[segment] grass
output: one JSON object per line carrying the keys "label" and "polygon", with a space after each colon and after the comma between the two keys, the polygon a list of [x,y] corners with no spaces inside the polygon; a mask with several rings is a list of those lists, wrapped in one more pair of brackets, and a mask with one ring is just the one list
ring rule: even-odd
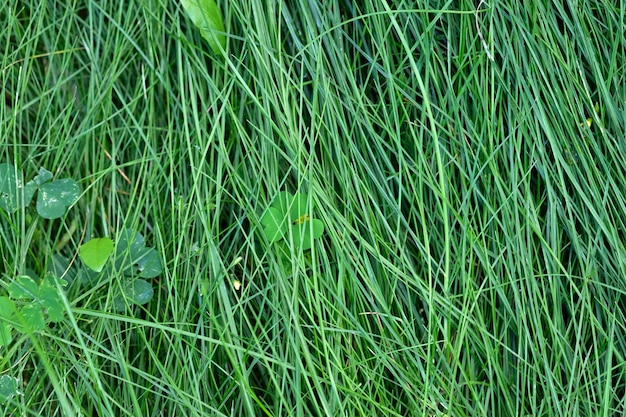
{"label": "grass", "polygon": [[[18,378],[20,393],[1,413],[5,415],[122,416],[323,416],[614,416],[625,412],[625,226],[626,42],[623,36],[625,5],[591,0],[572,8],[566,2],[540,0],[530,6],[508,0],[494,0],[477,11],[475,2],[355,2],[219,2],[229,36],[226,57],[215,57],[176,2],[153,0],[40,2],[4,0],[0,9],[0,71],[5,102],[0,107],[0,161],[15,164],[31,178],[42,165],[59,177],[78,179],[84,194],[63,220],[42,221],[30,209],[14,215],[0,214],[0,250],[3,282],[30,269],[39,274],[73,258],[83,237],[113,236],[127,226],[139,230],[160,253],[165,272],[153,282],[156,296],[147,306],[122,314],[111,312],[112,292],[120,276],[90,288],[66,288],[67,320],[34,337],[23,336],[0,350],[0,372]],[[309,253],[291,246],[288,259],[263,241],[258,221],[273,197],[283,190],[309,193],[314,217],[323,221],[326,231]]]}

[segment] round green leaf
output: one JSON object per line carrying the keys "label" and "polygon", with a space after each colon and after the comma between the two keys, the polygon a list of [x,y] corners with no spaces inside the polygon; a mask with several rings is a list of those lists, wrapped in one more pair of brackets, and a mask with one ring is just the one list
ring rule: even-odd
{"label": "round green leaf", "polygon": [[14,396],[17,392],[18,384],[18,380],[8,375],[2,375],[0,378],[0,404],[3,404]]}
{"label": "round green leaf", "polygon": [[8,286],[8,291],[10,296],[14,299],[35,299],[39,297],[39,288],[36,282],[31,278],[27,276],[24,275],[15,277],[13,280]]}
{"label": "round green leaf", "polygon": [[136,271],[139,276],[145,278],[153,278],[159,275],[162,271],[160,259],[158,253],[155,249],[151,248],[145,248],[145,247],[135,255],[135,259]]}
{"label": "round green leaf", "polygon": [[263,233],[267,240],[271,243],[275,242],[284,237],[285,232],[287,231],[289,226],[288,221],[285,217],[284,212],[282,212],[278,209],[270,206],[260,220],[261,224],[264,226]]}
{"label": "round green leaf", "polygon": [[40,301],[42,305],[46,310],[48,315],[48,319],[52,322],[59,322],[63,320],[64,316],[64,306],[58,288],[54,281],[58,278],[46,277],[40,286]]}
{"label": "round green leaf", "polygon": [[323,233],[324,227],[322,222],[317,219],[309,219],[299,224],[294,225],[292,230],[293,236],[293,240],[296,246],[303,250],[307,250],[311,248],[312,240],[320,237]]}
{"label": "round green leaf", "polygon": [[23,331],[28,332],[32,332],[41,331],[45,329],[45,322],[42,310],[40,306],[35,304],[30,304],[23,307],[17,314],[19,320],[24,327]]}
{"label": "round green leaf", "polygon": [[[12,326],[5,322],[0,322],[0,348],[7,346],[11,343],[12,339]],[[0,404],[2,401],[1,392],[0,394]]]}
{"label": "round green leaf", "polygon": [[284,234],[279,225],[278,225],[274,223],[268,225],[264,227],[263,232],[263,233],[265,237],[269,242],[269,243],[273,243],[279,240],[283,237]]}
{"label": "round green leaf", "polygon": [[0,296],[0,319],[3,318],[9,318],[15,313],[16,309],[14,302],[9,298],[5,296]]}
{"label": "round green leaf", "polygon": [[149,302],[153,297],[153,290],[151,285],[147,281],[140,279],[134,279],[128,280],[122,283],[121,293],[118,293],[113,300],[113,306],[116,311],[125,311],[128,304],[136,304],[140,305]]}
{"label": "round green leaf", "polygon": [[142,234],[131,229],[124,229],[119,233],[116,248],[116,258],[115,267],[126,275],[137,275],[146,278],[152,278],[158,276],[162,271],[160,259],[157,252],[154,249],[145,247],[145,239]]}
{"label": "round green leaf", "polygon": [[36,190],[36,184],[30,182],[24,186],[23,183],[23,176],[21,171],[17,171],[13,165],[4,163],[0,164],[0,208],[7,212],[12,213],[24,207],[29,204]]}
{"label": "round green leaf", "polygon": [[261,218],[260,222],[263,226],[274,225],[279,225],[283,220],[283,213],[278,209],[273,207],[269,207],[265,212]]}
{"label": "round green leaf", "polygon": [[142,248],[145,247],[145,239],[141,233],[131,229],[127,228],[122,230],[117,236],[116,250],[116,254],[118,258],[123,255],[128,251],[130,254],[135,253]]}
{"label": "round green leaf", "polygon": [[77,183],[73,180],[68,178],[44,184],[40,186],[37,201],[37,210],[40,215],[47,219],[55,219],[63,216],[69,206],[77,200],[80,194],[80,189]]}
{"label": "round green leaf", "polygon": [[135,279],[130,281],[127,281],[123,288],[124,294],[128,300],[135,304],[141,305],[149,302],[153,297],[153,289],[150,283],[144,280],[140,279]]}
{"label": "round green leaf", "polygon": [[282,191],[275,197],[270,207],[274,208],[280,212],[282,216],[286,216],[289,212],[289,208],[293,200],[293,195],[286,191]]}
{"label": "round green leaf", "polygon": [[94,238],[79,247],[79,256],[82,262],[91,269],[97,272],[102,271],[110,255],[112,254],[114,247],[113,241],[108,238]]}
{"label": "round green leaf", "polygon": [[289,218],[291,222],[296,221],[307,214],[308,210],[307,211],[308,195],[301,193],[296,193],[293,197],[289,207]]}
{"label": "round green leaf", "polygon": [[322,221],[317,219],[313,219],[310,223],[311,223],[311,232],[314,239],[321,237],[324,231],[324,225]]}

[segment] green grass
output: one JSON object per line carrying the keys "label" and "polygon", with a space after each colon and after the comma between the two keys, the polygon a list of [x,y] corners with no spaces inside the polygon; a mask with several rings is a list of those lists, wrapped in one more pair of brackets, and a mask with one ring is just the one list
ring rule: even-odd
{"label": "green grass", "polygon": [[[70,285],[66,290],[67,320],[31,337],[22,336],[0,351],[0,373],[18,378],[20,393],[3,411],[4,415],[123,416],[613,416],[625,413],[626,205],[626,79],[625,3],[589,0],[572,9],[567,2],[493,0],[476,14],[476,2],[362,1],[261,2],[240,0],[218,1],[229,36],[226,58],[215,56],[176,2],[163,0],[35,1],[0,1],[0,75],[4,100],[0,108],[0,162],[11,162],[31,178],[42,165],[60,178],[71,177],[80,182],[84,194],[61,221],[39,220],[32,207],[10,216],[0,212],[0,254],[3,285],[28,268],[42,275],[63,257],[72,262],[83,237],[113,236],[127,226],[141,231],[160,254],[165,271],[154,281],[155,297],[147,306],[120,314],[111,312],[112,295],[118,275],[92,288]],[[306,192],[326,234],[305,254],[291,244],[289,258],[263,241],[258,219],[282,190]]]}

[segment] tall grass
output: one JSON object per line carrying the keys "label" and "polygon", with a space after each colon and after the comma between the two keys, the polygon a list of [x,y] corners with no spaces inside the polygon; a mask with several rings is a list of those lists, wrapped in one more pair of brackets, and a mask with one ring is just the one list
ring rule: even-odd
{"label": "tall grass", "polygon": [[[38,2],[5,0],[0,9],[3,46],[0,62],[4,101],[0,108],[0,162],[11,162],[31,177],[40,166],[80,181],[84,194],[62,221],[38,221],[30,209],[14,215],[0,214],[3,281],[30,269],[39,274],[71,260],[84,237],[113,236],[127,226],[140,230],[160,253],[165,272],[153,282],[156,297],[147,305],[122,314],[112,312],[112,293],[120,278],[115,276],[90,289],[73,284],[66,289],[67,321],[31,338],[23,336],[1,350],[0,371],[18,378],[21,393],[5,408],[4,415],[195,416],[205,415],[344,416],[613,416],[624,412],[626,333],[624,311],[626,252],[624,247],[626,100],[624,18],[623,3],[540,1],[530,4],[501,0],[478,6],[474,2],[400,1],[219,2],[229,35],[225,57],[214,56],[176,2],[157,0]],[[262,239],[258,220],[273,198],[282,190],[308,192],[312,216],[324,221],[325,236],[304,254],[291,244],[288,258]]]}

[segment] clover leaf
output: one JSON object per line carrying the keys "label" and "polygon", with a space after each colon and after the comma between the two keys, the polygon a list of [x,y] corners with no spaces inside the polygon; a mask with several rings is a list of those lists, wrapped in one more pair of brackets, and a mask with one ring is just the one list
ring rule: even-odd
{"label": "clover leaf", "polygon": [[146,304],[153,298],[154,292],[151,284],[142,279],[126,279],[122,284],[120,293],[116,294],[113,300],[113,306],[116,311],[124,311],[129,303],[140,305]]}
{"label": "clover leaf", "polygon": [[79,257],[83,263],[95,272],[101,272],[105,265],[114,248],[113,240],[109,238],[93,238],[79,247]]}
{"label": "clover leaf", "polygon": [[37,212],[45,219],[55,219],[63,216],[69,206],[77,200],[80,194],[80,188],[74,180],[68,178],[50,182],[53,177],[52,173],[41,167],[38,174],[33,180],[23,185],[23,174],[10,164],[2,163],[0,167],[0,208],[11,213],[27,206],[31,201],[35,192],[39,190],[37,201]]}
{"label": "clover leaf", "polygon": [[14,299],[33,299],[39,297],[39,288],[37,284],[31,277],[24,275],[18,276],[8,285],[8,292],[10,296]]}
{"label": "clover leaf", "polygon": [[78,185],[74,180],[67,178],[44,184],[39,187],[39,191],[37,199],[37,211],[43,218],[50,219],[54,219],[62,217],[68,207],[74,203],[78,198],[80,194],[80,189]]}
{"label": "clover leaf", "polygon": [[323,234],[324,226],[320,220],[316,219],[312,219],[308,209],[308,195],[301,193],[297,193],[294,195],[285,191],[278,194],[270,206],[266,210],[260,220],[265,238],[272,244],[281,240],[288,241],[290,232],[296,246],[303,250],[310,249],[312,240],[318,238]]}
{"label": "clover leaf", "polygon": [[29,204],[36,190],[36,185],[31,183],[24,185],[22,172],[17,170],[12,164],[2,163],[0,166],[0,208],[9,213],[13,213]]}
{"label": "clover leaf", "polygon": [[[115,252],[114,261],[107,270],[108,274],[118,273],[123,275],[121,285],[113,295],[113,308],[117,311],[124,311],[128,304],[142,305],[150,301],[153,297],[154,292],[151,284],[142,278],[154,278],[162,272],[162,266],[158,253],[155,249],[146,247],[145,239],[142,234],[131,229],[124,229],[116,236],[116,242],[108,238],[94,238],[79,247],[79,256],[81,260],[91,271],[100,272],[105,268],[107,261],[111,254]],[[88,275],[88,282],[92,283],[96,280]]]}
{"label": "clover leaf", "polygon": [[16,330],[27,333],[31,333],[44,330],[45,328],[45,319],[41,307],[33,304],[23,306],[16,316],[20,325]]}
{"label": "clover leaf", "polygon": [[61,286],[67,285],[65,281],[52,276],[48,276],[42,280],[39,290],[39,301],[47,313],[48,320],[52,322],[61,322],[64,317],[65,308],[62,301],[57,284]]}
{"label": "clover leaf", "polygon": [[4,296],[0,296],[0,347],[7,346],[12,340],[12,325],[8,322],[12,318],[16,311],[16,307],[14,302],[8,297]]}
{"label": "clover leaf", "polygon": [[14,396],[14,395],[18,393],[18,380],[15,378],[8,375],[2,375],[0,378],[0,404],[4,404]]}
{"label": "clover leaf", "polygon": [[161,263],[156,249],[145,247],[145,239],[142,234],[131,229],[124,229],[118,236],[116,248],[116,269],[123,271],[124,275],[136,276],[144,278],[153,278],[159,275],[162,271]]}
{"label": "clover leaf", "polygon": [[[44,330],[46,321],[45,311],[50,322],[62,322],[64,315],[64,308],[58,286],[64,286],[67,282],[51,276],[44,278],[39,284],[29,276],[24,275],[15,277],[7,287],[8,293],[11,298],[0,297],[0,318],[5,326],[0,329],[0,344],[10,339],[11,325],[21,332],[32,332]],[[21,300],[24,305],[19,309],[12,300]]]}

